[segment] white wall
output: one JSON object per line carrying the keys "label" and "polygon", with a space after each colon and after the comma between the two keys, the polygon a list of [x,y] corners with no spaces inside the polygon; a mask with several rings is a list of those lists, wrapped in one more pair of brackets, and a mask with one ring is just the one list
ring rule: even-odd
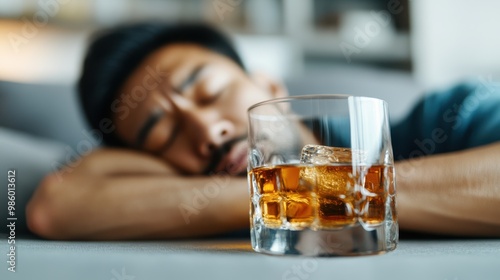
{"label": "white wall", "polygon": [[412,54],[414,65],[414,74],[417,81],[426,88],[440,87],[455,83],[467,78],[476,78],[480,75],[484,77],[492,76],[494,80],[498,81],[500,77],[500,1],[490,0],[417,0],[411,2]]}
{"label": "white wall", "polygon": [[85,49],[88,32],[73,32],[69,30],[64,30],[47,26],[41,27],[16,21],[2,21],[0,25],[0,80],[25,83],[71,84],[78,78]]}
{"label": "white wall", "polygon": [[[0,23],[0,80],[27,83],[70,84],[74,83],[80,74],[81,66],[91,31],[80,31],[55,28],[49,26],[41,28],[29,29],[32,35],[20,43],[13,45],[9,36],[23,36],[26,25],[17,21],[5,21]],[[237,35],[233,38],[236,47],[241,55],[243,60],[250,71],[262,71],[278,78],[285,78],[300,73],[302,66],[302,59],[299,49],[292,44],[288,39],[282,36],[249,36]]]}

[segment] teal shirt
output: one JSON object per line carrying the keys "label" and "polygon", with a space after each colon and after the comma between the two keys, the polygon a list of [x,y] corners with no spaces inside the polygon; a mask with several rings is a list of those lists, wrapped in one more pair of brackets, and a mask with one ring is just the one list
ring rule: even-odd
{"label": "teal shirt", "polygon": [[407,117],[400,122],[391,127],[393,149],[395,161],[399,160],[434,154],[451,152],[493,143],[500,140],[500,87],[492,84],[471,83],[459,85],[441,93],[432,94],[422,99],[414,108]]}
{"label": "teal shirt", "polygon": [[[394,157],[395,161],[435,154],[445,153],[462,150],[500,141],[500,87],[496,85],[476,83],[468,83],[456,86],[448,90],[428,95],[421,99],[406,117],[399,122],[391,124],[391,134]],[[324,145],[340,147],[350,147],[350,129],[349,118],[341,119],[316,120],[304,122]]]}

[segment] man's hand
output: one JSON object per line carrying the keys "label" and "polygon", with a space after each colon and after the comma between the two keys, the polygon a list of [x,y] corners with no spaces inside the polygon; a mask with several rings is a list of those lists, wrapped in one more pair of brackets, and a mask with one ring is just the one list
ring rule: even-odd
{"label": "man's hand", "polygon": [[[248,227],[248,195],[246,179],[226,176],[202,177],[184,177],[178,174],[161,160],[145,154],[124,150],[102,150],[96,151],[84,158],[71,173],[65,173],[62,177],[55,174],[48,175],[36,191],[27,207],[28,226],[34,232],[43,237],[55,239],[122,239],[145,238],[167,238],[200,236]],[[211,190],[210,197],[202,197],[207,189]]]}

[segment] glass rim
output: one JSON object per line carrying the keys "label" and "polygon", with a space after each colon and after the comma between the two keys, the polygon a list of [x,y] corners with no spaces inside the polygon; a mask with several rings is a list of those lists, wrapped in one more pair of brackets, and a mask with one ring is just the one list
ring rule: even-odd
{"label": "glass rim", "polygon": [[367,99],[379,102],[382,102],[387,107],[387,101],[379,98],[373,97],[361,96],[357,96],[345,94],[312,94],[310,95],[303,95],[289,96],[269,99],[254,104],[250,106],[247,110],[248,114],[252,110],[260,106],[273,104],[291,101],[298,100],[305,100],[309,99],[313,100],[324,99],[330,99],[332,100],[337,99],[341,99],[345,100],[349,98],[363,99]]}

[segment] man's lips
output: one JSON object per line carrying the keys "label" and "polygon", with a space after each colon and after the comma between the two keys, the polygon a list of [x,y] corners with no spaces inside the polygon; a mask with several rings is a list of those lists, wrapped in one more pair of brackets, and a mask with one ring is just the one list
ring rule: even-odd
{"label": "man's lips", "polygon": [[247,141],[243,140],[235,144],[234,144],[230,151],[225,155],[221,161],[217,166],[215,170],[217,173],[224,171],[231,175],[239,174],[246,170],[247,166]]}

